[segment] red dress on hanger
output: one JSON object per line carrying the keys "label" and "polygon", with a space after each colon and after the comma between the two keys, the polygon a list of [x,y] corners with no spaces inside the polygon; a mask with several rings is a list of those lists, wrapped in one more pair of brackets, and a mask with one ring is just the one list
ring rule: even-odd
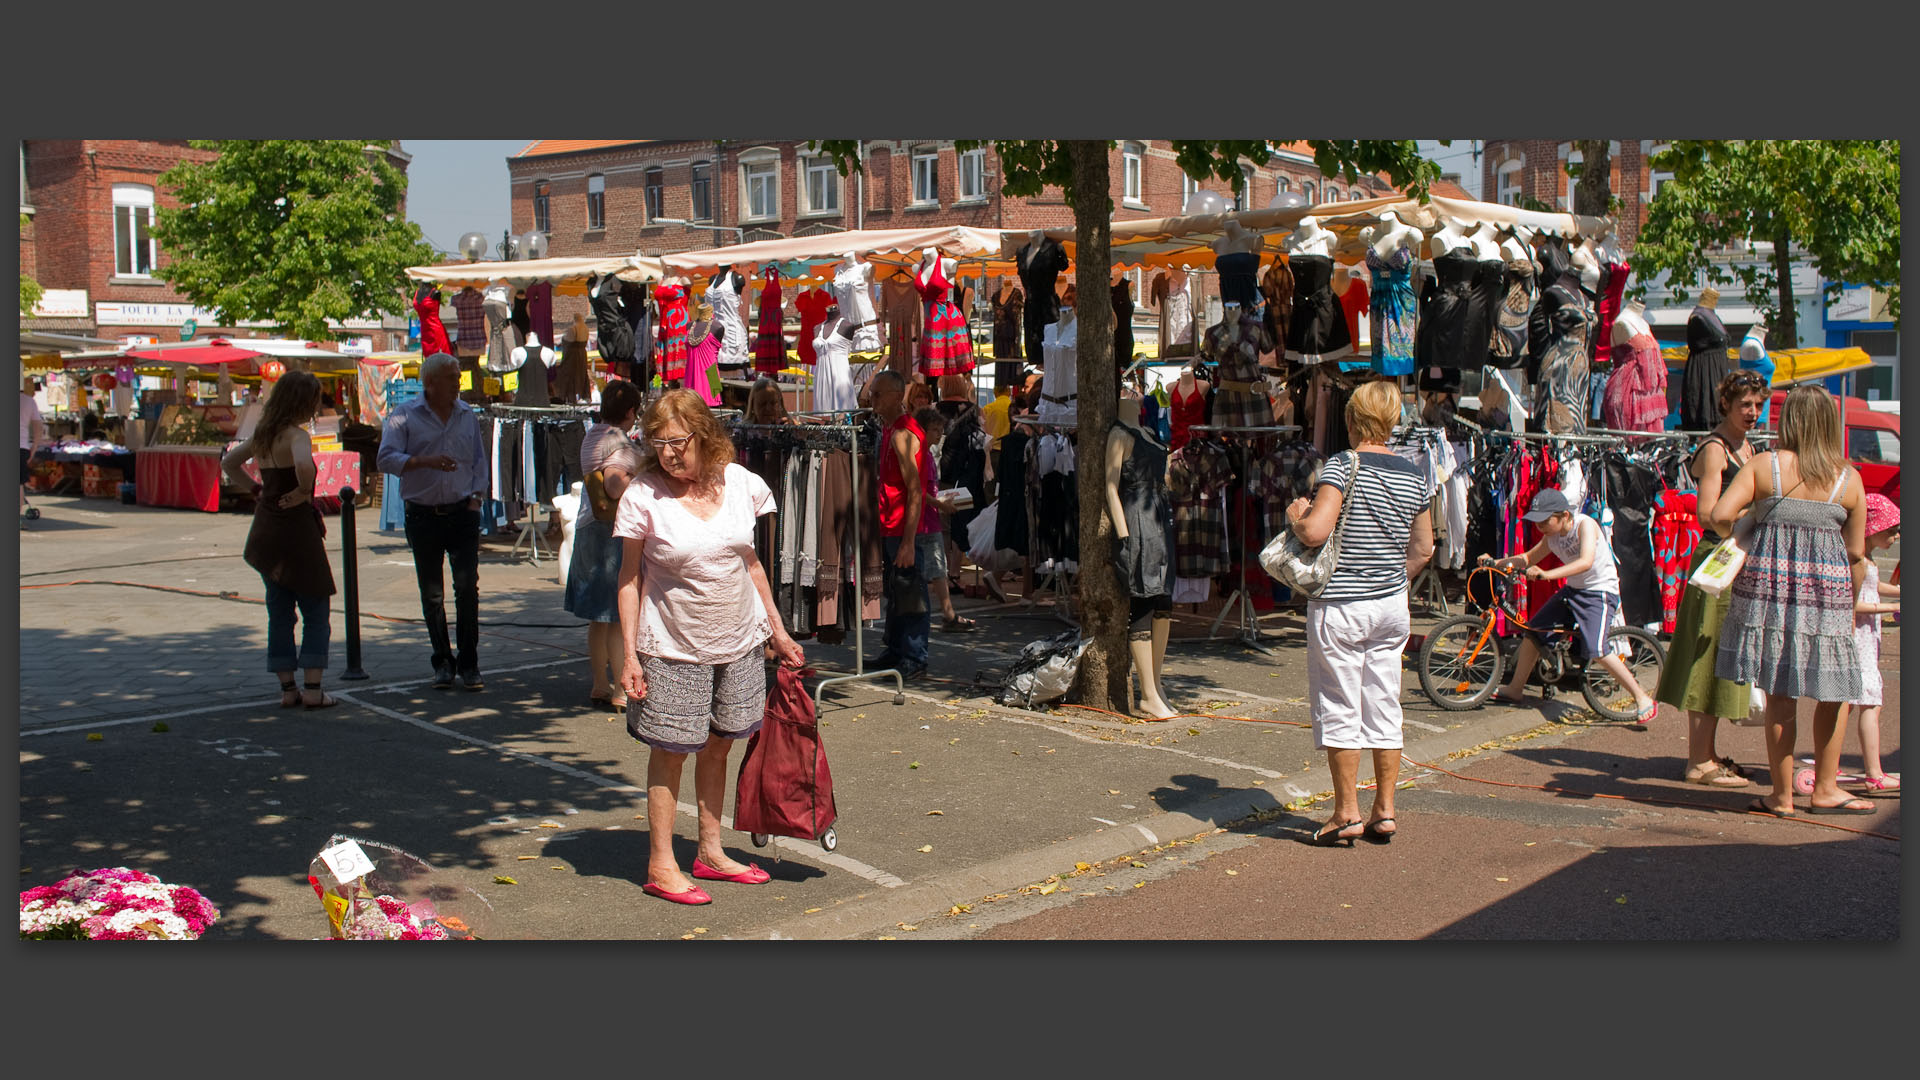
{"label": "red dress on hanger", "polygon": [[684,380],[687,374],[688,348],[687,338],[691,325],[686,288],[676,285],[663,284],[655,288],[654,295],[660,310],[658,376],[665,382]]}
{"label": "red dress on hanger", "polygon": [[942,272],[942,259],[936,255],[930,267],[915,276],[914,285],[925,305],[921,337],[919,371],[930,378],[951,374],[967,374],[975,368],[970,337],[964,316],[951,298],[951,285]]}
{"label": "red dress on hanger", "polygon": [[760,299],[756,335],[751,348],[754,370],[763,374],[774,375],[786,367],[786,345],[782,330],[783,315],[778,270],[770,265],[765,272]]}
{"label": "red dress on hanger", "polygon": [[413,305],[420,322],[420,339],[423,356],[431,356],[437,353],[451,353],[451,343],[439,313],[440,306],[437,290],[429,289],[417,293]]}
{"label": "red dress on hanger", "polygon": [[797,294],[794,305],[801,315],[801,328],[796,348],[798,363],[812,367],[817,360],[813,342],[820,325],[825,319],[828,310],[834,306],[834,300],[827,291],[815,288]]}

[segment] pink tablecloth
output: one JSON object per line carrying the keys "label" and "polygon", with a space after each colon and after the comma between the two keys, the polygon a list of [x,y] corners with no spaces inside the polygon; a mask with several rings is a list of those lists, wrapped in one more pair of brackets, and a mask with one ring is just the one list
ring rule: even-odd
{"label": "pink tablecloth", "polygon": [[140,450],[137,455],[136,480],[136,499],[139,505],[185,508],[214,512],[219,510],[221,448],[210,446],[164,446],[154,445]]}

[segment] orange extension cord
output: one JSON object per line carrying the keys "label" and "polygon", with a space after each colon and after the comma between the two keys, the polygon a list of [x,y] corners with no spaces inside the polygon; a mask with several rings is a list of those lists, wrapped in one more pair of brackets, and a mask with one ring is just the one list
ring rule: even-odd
{"label": "orange extension cord", "polygon": [[[1725,812],[1725,807],[1695,801],[1602,793],[1548,785],[1536,785],[1490,780],[1463,775],[1432,764],[1418,761],[1402,754],[1402,760],[1406,763],[1462,780],[1488,785],[1574,795],[1584,798],[1603,798],[1632,802]],[[1206,714],[1181,714],[1159,719],[1142,720],[1109,710],[1064,703],[1062,707],[1103,713],[1136,723],[1159,723],[1179,719],[1229,720],[1303,727],[1312,727],[1301,721]],[[1871,830],[1850,827],[1836,823],[1813,820],[1804,815],[1783,819],[1757,811],[1747,810],[1746,814],[1778,820],[1791,820],[1809,825],[1900,842],[1899,836]]]}

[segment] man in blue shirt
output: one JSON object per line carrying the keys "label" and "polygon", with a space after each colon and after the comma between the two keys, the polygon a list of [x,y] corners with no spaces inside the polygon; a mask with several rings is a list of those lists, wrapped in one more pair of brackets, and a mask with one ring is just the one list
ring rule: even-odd
{"label": "man in blue shirt", "polygon": [[[484,688],[478,665],[478,552],[481,502],[489,490],[489,476],[477,414],[458,400],[460,363],[452,354],[436,353],[422,361],[420,372],[423,396],[394,408],[386,420],[377,461],[382,472],[397,476],[405,508],[405,533],[413,553],[424,615],[433,651],[434,688],[450,689],[457,678],[470,691]],[[457,653],[450,647],[444,604],[443,557],[451,569],[455,593]]]}

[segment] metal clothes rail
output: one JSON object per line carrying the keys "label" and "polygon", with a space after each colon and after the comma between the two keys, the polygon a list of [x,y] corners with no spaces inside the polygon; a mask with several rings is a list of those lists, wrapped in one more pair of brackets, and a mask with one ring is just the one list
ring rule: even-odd
{"label": "metal clothes rail", "polygon": [[853,675],[824,678],[816,685],[813,696],[817,708],[827,686],[890,676],[895,683],[893,704],[905,704],[903,676],[898,669],[890,668],[870,672],[865,670],[863,573],[860,564],[861,543],[860,538],[861,508],[859,469],[859,436],[867,425],[845,424],[781,424],[771,425],[734,422],[726,425],[731,432],[760,432],[801,436],[827,433],[844,436],[851,460],[852,520],[851,536],[854,619],[855,629]]}
{"label": "metal clothes rail", "polygon": [[[486,406],[484,415],[505,420],[534,421],[548,421],[595,420],[599,414],[599,406],[578,404],[535,406],[499,403]],[[542,531],[536,527],[535,510],[544,503],[550,504],[553,494],[543,499],[536,494],[528,500],[526,523],[519,531],[509,552],[510,557],[518,555],[524,542],[530,562],[537,566],[543,553],[550,559],[558,558],[556,554],[547,550]],[[549,525],[553,512],[549,510]]]}
{"label": "metal clothes rail", "polygon": [[[1220,624],[1231,609],[1236,613],[1239,625],[1233,639],[1249,648],[1267,655],[1272,655],[1272,649],[1266,645],[1245,579],[1246,561],[1257,558],[1257,554],[1245,550],[1245,539],[1250,513],[1250,498],[1244,475],[1239,485],[1240,528],[1243,556],[1234,590],[1209,626],[1208,640],[1217,640]],[[1299,434],[1304,430],[1298,425],[1226,425],[1194,424],[1185,429],[1192,433],[1212,433],[1249,436],[1260,438],[1281,434]],[[1245,465],[1251,465],[1250,453]]]}

